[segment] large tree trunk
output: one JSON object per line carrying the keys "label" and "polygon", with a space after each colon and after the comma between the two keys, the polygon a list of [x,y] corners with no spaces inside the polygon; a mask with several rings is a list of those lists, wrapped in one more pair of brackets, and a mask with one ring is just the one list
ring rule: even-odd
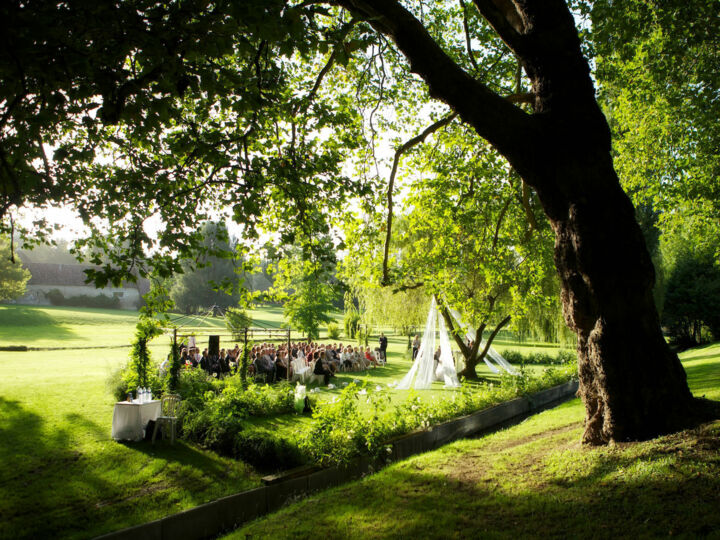
{"label": "large tree trunk", "polygon": [[432,95],[446,102],[503,154],[528,184],[534,187],[556,234],[555,260],[562,284],[563,311],[567,324],[577,332],[580,390],[586,409],[585,442],[597,444],[615,440],[642,439],[690,425],[708,413],[690,394],[683,368],[663,338],[652,294],[655,273],[630,201],[621,188],[612,164],[609,127],[596,102],[588,65],[582,54],[573,18],[563,0],[474,0],[475,5],[521,62],[532,84],[535,114],[529,115],[472,78],[446,55],[418,20],[394,0],[342,0],[343,4],[367,19],[377,30],[390,36],[409,60],[413,70],[425,79]]}

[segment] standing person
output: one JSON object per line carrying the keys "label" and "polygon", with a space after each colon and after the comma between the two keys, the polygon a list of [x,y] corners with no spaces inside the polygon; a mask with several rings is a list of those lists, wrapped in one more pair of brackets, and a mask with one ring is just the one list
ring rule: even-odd
{"label": "standing person", "polygon": [[416,359],[418,352],[420,344],[419,334],[416,334],[412,344],[412,357],[413,361]]}
{"label": "standing person", "polygon": [[380,351],[380,359],[383,363],[387,363],[386,351],[387,349],[387,338],[382,331],[379,339]]}

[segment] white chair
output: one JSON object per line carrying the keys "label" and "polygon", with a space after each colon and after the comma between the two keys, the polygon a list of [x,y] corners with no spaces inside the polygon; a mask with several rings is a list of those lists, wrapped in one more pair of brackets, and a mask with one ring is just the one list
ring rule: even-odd
{"label": "white chair", "polygon": [[291,364],[293,368],[292,382],[298,381],[302,382],[306,382],[308,376],[312,374],[312,370],[309,366],[305,365],[305,362],[301,359],[297,358],[292,360]]}
{"label": "white chair", "polygon": [[162,425],[162,437],[165,438],[167,432],[166,427],[169,428],[171,436],[171,444],[174,444],[176,436],[176,430],[177,418],[176,413],[182,398],[178,395],[170,394],[166,394],[161,399],[161,416],[156,417],[152,438],[152,443],[154,444],[158,430]]}

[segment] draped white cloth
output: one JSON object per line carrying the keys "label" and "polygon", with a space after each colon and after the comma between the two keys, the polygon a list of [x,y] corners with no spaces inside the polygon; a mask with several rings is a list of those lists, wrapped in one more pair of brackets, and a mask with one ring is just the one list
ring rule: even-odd
{"label": "draped white cloth", "polygon": [[[435,298],[433,296],[424,332],[417,355],[412,367],[402,380],[397,385],[397,389],[408,389],[412,387],[416,389],[428,389],[436,378],[445,381],[445,386],[456,387],[460,386],[457,376],[447,333],[444,322],[438,314]],[[436,348],[436,323],[439,319],[440,325],[440,360],[436,370],[434,355]]]}
{"label": "draped white cloth", "polygon": [[[496,366],[492,364],[488,358],[488,356],[503,370],[512,375],[518,375],[517,370],[508,362],[491,346],[487,354],[483,360],[490,370],[494,373],[499,373],[500,371]],[[462,321],[457,310],[450,308],[449,310],[459,327],[466,332],[466,338],[474,342],[476,338],[476,333],[474,329]],[[484,343],[482,338],[479,345],[479,350],[483,349]]]}
{"label": "draped white cloth", "polygon": [[459,387],[460,383],[457,376],[449,338],[445,323],[444,318],[438,314],[437,316],[439,329],[440,345],[441,352],[440,357],[440,361],[436,370],[437,379],[444,380],[446,387]]}

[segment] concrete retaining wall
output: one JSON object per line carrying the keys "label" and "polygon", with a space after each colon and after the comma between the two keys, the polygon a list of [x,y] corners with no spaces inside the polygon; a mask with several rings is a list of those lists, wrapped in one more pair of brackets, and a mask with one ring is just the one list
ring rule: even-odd
{"label": "concrete retaining wall", "polygon": [[[265,486],[233,495],[145,524],[125,529],[98,537],[104,540],[142,540],[199,539],[212,537],[279,508],[291,501],[307,493],[333,487],[376,471],[382,466],[364,456],[345,466],[338,466],[320,469],[316,466],[310,466],[263,478]],[[535,394],[503,403],[494,407],[443,423],[428,430],[414,432],[390,441],[392,449],[389,461],[397,461],[441,446],[455,440],[479,435],[518,422],[530,415],[574,396],[579,385],[575,380]]]}

